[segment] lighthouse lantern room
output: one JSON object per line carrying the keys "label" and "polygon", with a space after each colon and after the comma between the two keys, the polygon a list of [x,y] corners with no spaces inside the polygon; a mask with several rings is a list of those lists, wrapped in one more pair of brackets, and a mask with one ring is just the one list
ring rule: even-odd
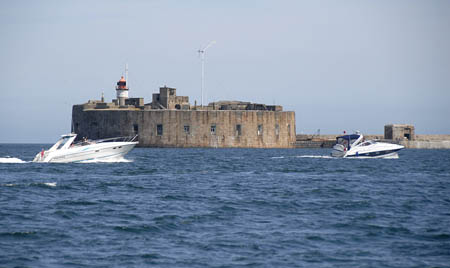
{"label": "lighthouse lantern room", "polygon": [[125,78],[122,76],[120,80],[117,83],[116,90],[118,103],[120,107],[125,105],[125,100],[128,99],[128,87],[127,87]]}

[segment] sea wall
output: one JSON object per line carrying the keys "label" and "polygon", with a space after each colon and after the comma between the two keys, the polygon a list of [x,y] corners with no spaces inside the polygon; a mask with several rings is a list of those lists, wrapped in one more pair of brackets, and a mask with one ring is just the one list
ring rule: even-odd
{"label": "sea wall", "polygon": [[442,135],[415,135],[416,139],[414,140],[421,141],[450,141],[450,135],[445,135],[446,134]]}
{"label": "sea wall", "polygon": [[406,147],[404,148],[417,149],[450,149],[450,140],[435,140],[427,141],[423,140],[421,141],[402,141],[398,143],[402,145]]}
{"label": "sea wall", "polygon": [[[412,141],[404,139],[405,140],[398,140],[384,139],[384,135],[365,135],[366,140],[379,140],[383,142],[394,143],[403,145],[405,148],[416,149],[450,149],[450,135],[415,135],[415,140]],[[336,137],[342,135],[304,135],[297,135],[296,139],[295,148],[332,148],[336,142]]]}

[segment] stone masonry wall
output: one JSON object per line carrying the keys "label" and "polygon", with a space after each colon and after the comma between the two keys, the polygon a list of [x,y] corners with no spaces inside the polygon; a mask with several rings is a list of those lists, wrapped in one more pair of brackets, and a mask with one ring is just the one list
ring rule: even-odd
{"label": "stone masonry wall", "polygon": [[[78,134],[78,138],[87,137],[91,139],[139,135],[139,146],[144,147],[230,147],[253,148],[293,148],[295,141],[295,112],[255,111],[195,111],[173,110],[147,110],[141,111],[110,109],[102,110],[83,110],[81,105],[74,105],[72,119],[72,131]],[[163,135],[157,135],[158,124]],[[236,128],[236,124],[241,126],[240,135]],[[211,133],[211,126],[215,125],[215,132]],[[258,124],[262,130],[258,136]]]}

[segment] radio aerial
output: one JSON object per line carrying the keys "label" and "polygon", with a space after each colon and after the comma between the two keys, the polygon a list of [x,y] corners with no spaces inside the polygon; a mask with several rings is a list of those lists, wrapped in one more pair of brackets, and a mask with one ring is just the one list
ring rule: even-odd
{"label": "radio aerial", "polygon": [[215,41],[211,41],[208,45],[203,48],[198,50],[199,56],[201,59],[201,105],[203,108],[203,104],[204,86],[204,68],[205,56],[206,50],[214,44],[217,42]]}

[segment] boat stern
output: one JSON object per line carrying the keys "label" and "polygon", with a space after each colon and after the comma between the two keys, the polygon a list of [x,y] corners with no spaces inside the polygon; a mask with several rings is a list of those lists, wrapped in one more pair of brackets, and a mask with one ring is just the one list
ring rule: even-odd
{"label": "boat stern", "polygon": [[332,149],[331,156],[334,157],[345,157],[346,153],[346,148],[341,144],[335,144]]}

